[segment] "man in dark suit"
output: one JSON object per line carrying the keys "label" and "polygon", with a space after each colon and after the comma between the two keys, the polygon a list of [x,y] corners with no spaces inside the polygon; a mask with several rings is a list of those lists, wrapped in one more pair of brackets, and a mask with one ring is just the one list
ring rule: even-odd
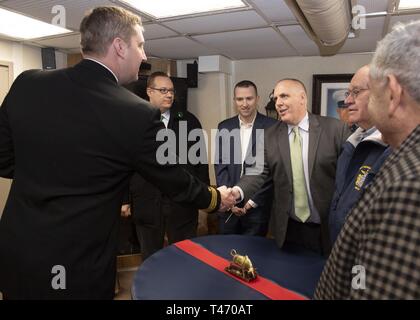
{"label": "man in dark suit", "polygon": [[114,293],[118,223],[123,195],[128,186],[129,179],[135,170],[175,200],[212,211],[222,202],[228,207],[233,205],[226,189],[217,190],[209,187],[176,165],[160,165],[155,158],[160,144],[156,139],[157,132],[165,127],[160,121],[160,113],[146,102],[119,85],[136,80],[141,61],[146,59],[143,48],[144,41],[140,19],[135,15],[118,7],[99,7],[90,12],[81,23],[81,43],[84,60],[75,67],[53,71],[32,70],[22,73],[14,82],[0,109],[0,176],[14,179],[0,224],[0,290],[7,299],[46,299],[50,298],[113,299]]}
{"label": "man in dark suit", "polygon": [[[131,210],[141,248],[143,260],[163,247],[165,232],[166,232],[169,244],[197,236],[198,209],[194,207],[181,205],[171,200],[157,188],[136,173],[130,181],[130,200]],[[156,72],[149,76],[147,83],[147,92],[151,105],[160,110],[162,121],[166,127],[174,133],[174,149],[178,158],[182,163],[183,168],[203,182],[209,184],[207,152],[194,154],[201,161],[190,161],[189,157],[182,162],[182,157],[187,154],[191,147],[196,143],[204,143],[204,137],[201,133],[202,128],[198,119],[188,111],[176,112],[171,109],[175,95],[173,83],[166,73]],[[199,141],[190,141],[187,137],[194,129],[199,135]],[[198,152],[202,152],[206,148],[201,148]],[[186,150],[181,150],[184,143]]]}
{"label": "man in dark suit", "polygon": [[[245,168],[249,165],[246,160],[247,156],[256,156],[257,132],[262,135],[264,130],[277,122],[275,119],[267,117],[257,111],[258,102],[259,98],[256,85],[252,82],[248,80],[244,80],[237,83],[234,88],[234,102],[239,115],[222,121],[218,126],[218,135],[216,138],[216,143],[217,147],[215,169],[217,186],[234,186],[239,180]],[[268,230],[268,225],[272,199],[272,186],[271,184],[257,192],[248,200],[246,204],[239,204],[233,208],[228,212],[219,214],[219,231],[223,234],[237,234],[265,236]],[[248,210],[241,209],[245,206]]]}
{"label": "man in dark suit", "polygon": [[271,216],[271,230],[280,248],[285,243],[296,244],[326,255],[329,253],[331,247],[328,228],[328,217],[329,207],[334,190],[334,185],[337,159],[341,151],[342,146],[349,134],[348,126],[344,123],[332,118],[318,116],[308,113],[306,89],[300,81],[295,79],[284,79],[277,83],[274,92],[274,97],[276,104],[276,109],[282,121],[276,124],[265,131],[264,146],[265,153],[264,166],[258,174],[243,176],[235,189],[237,198],[243,191],[244,198],[249,199],[252,194],[261,187],[268,178],[272,179],[274,184],[274,198]]}

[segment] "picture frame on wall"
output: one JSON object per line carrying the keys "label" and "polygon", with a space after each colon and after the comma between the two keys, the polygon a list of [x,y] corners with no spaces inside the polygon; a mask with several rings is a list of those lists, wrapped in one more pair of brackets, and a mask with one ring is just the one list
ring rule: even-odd
{"label": "picture frame on wall", "polygon": [[348,88],[353,74],[314,74],[313,77],[312,106],[312,113],[317,115],[333,117],[342,120],[346,122],[344,110],[345,110],[344,98],[345,99],[344,94]]}

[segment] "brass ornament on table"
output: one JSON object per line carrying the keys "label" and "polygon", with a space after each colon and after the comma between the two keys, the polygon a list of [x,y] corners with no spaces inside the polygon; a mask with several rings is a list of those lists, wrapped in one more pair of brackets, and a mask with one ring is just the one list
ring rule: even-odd
{"label": "brass ornament on table", "polygon": [[226,271],[248,282],[256,279],[257,275],[256,268],[254,268],[251,261],[247,255],[243,256],[238,254],[235,249],[231,249],[232,260],[229,266],[225,268]]}

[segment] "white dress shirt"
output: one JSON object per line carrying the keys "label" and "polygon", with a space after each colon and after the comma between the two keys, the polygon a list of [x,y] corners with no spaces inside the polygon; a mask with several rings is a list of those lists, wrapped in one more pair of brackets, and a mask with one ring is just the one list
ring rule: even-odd
{"label": "white dress shirt", "polygon": [[167,129],[168,125],[170,118],[170,110],[167,110],[167,111],[161,114],[162,118],[162,121]]}
{"label": "white dress shirt", "polygon": [[[240,116],[238,116],[239,120],[240,128],[241,148],[242,156],[241,161],[243,166],[247,153],[249,144],[251,137],[253,126],[255,121],[256,115],[255,115],[253,119],[250,123],[247,123],[242,120]],[[241,175],[242,177],[243,170],[241,170]]]}
{"label": "white dress shirt", "polygon": [[[249,123],[244,122],[241,118],[240,115],[238,115],[240,127],[241,147],[242,156],[241,161],[242,165],[241,170],[241,177],[243,173],[243,166],[247,153],[251,138],[253,126],[256,118],[257,113],[256,113],[252,121]],[[248,203],[254,208],[255,208],[259,205],[250,199],[249,198]]]}

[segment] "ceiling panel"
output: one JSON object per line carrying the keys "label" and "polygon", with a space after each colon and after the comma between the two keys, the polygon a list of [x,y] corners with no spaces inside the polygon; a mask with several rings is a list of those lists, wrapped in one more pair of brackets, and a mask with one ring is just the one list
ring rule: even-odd
{"label": "ceiling panel", "polygon": [[250,2],[256,5],[260,9],[263,14],[273,22],[278,23],[287,23],[296,22],[296,18],[288,7],[283,0],[252,0]]}
{"label": "ceiling panel", "polygon": [[156,24],[147,24],[143,26],[145,30],[144,35],[145,39],[148,40],[159,38],[161,38],[178,35],[177,33],[163,26]]}
{"label": "ceiling panel", "polygon": [[271,28],[264,28],[242,31],[237,31],[215,34],[194,36],[195,39],[208,46],[220,49],[221,52],[234,59],[239,59],[260,58],[286,56],[297,55],[296,51],[289,46],[280,36],[278,33]]}
{"label": "ceiling panel", "polygon": [[174,38],[154,40],[150,40],[145,42],[145,50],[147,55],[164,58],[179,59],[184,59],[197,58],[198,56],[218,54],[222,54],[219,51],[207,48],[192,40],[182,37],[178,37]]}
{"label": "ceiling panel", "polygon": [[163,22],[163,24],[183,34],[212,33],[229,30],[249,29],[268,25],[255,11],[239,11],[241,12],[236,12],[199,17]]}
{"label": "ceiling panel", "polygon": [[393,26],[398,22],[407,23],[411,21],[420,20],[420,14],[413,14],[411,15],[406,15],[396,16],[392,16],[389,25],[389,31],[391,31]]}
{"label": "ceiling panel", "polygon": [[382,32],[385,20],[385,17],[377,17],[373,18],[368,18],[366,21],[366,29],[361,29],[358,37],[351,39],[347,39],[345,43],[341,49],[340,49],[339,53],[348,53],[367,52],[371,52],[375,51],[377,41],[379,41],[382,37]]}
{"label": "ceiling panel", "polygon": [[51,13],[52,9],[55,5],[63,5],[65,9],[66,24],[66,28],[76,31],[79,31],[80,23],[86,11],[96,6],[103,5],[113,5],[112,1],[102,0],[74,0],[70,1],[50,0],[6,0],[1,2],[0,5],[14,10],[46,22],[51,23],[56,13]]}
{"label": "ceiling panel", "polygon": [[358,0],[357,3],[357,4],[362,6],[365,7],[366,13],[370,13],[377,12],[387,11],[388,5],[389,0]]}
{"label": "ceiling panel", "polygon": [[[168,19],[160,22],[143,19],[145,23],[145,33],[147,54],[151,55],[175,59],[184,59],[195,58],[201,55],[221,54],[234,59],[245,59],[288,56],[301,55],[319,55],[316,43],[312,42],[298,24],[293,14],[283,0],[247,0],[253,9],[247,10],[212,14],[180,19]],[[113,5],[118,4],[118,0],[0,0],[0,7],[5,7],[39,19],[47,22],[51,22],[55,14],[50,12],[54,5],[63,5],[66,10],[66,25],[69,29],[78,31],[80,22],[85,12],[93,7],[101,5]],[[367,18],[367,28],[360,31],[359,37],[354,39],[348,39],[339,53],[371,52],[375,49],[377,41],[381,39],[384,25],[385,17]],[[78,50],[79,42],[79,37],[73,34],[66,37],[56,37],[36,41],[37,45],[54,47],[58,49],[71,50]],[[385,11],[390,0],[358,0],[357,3],[365,7],[367,13]],[[389,26],[398,21],[406,22],[415,19],[420,19],[420,14],[415,15],[391,16]],[[278,25],[278,30],[268,26],[265,17],[272,23]],[[193,41],[189,38],[180,36],[186,34],[194,37],[199,43]],[[287,41],[278,34],[283,34]]]}
{"label": "ceiling panel", "polygon": [[80,46],[80,34],[78,33],[76,34],[75,34],[46,39],[42,40],[32,41],[42,46],[46,47],[50,47],[66,49],[75,49],[79,50]]}
{"label": "ceiling panel", "polygon": [[302,28],[298,24],[293,26],[282,26],[278,27],[282,33],[289,41],[293,47],[297,49],[300,55],[307,56],[314,56],[319,55],[319,50],[317,45],[310,39]]}
{"label": "ceiling panel", "polygon": [[[53,17],[57,14],[51,12],[53,7],[56,5],[61,5],[65,7],[66,25],[67,28],[75,31],[79,31],[80,23],[85,13],[92,8],[99,6],[110,6],[116,4],[111,0],[73,0],[69,1],[57,0],[4,0],[0,2],[0,6],[12,9],[16,11],[51,24]],[[142,21],[149,21],[142,16]]]}

